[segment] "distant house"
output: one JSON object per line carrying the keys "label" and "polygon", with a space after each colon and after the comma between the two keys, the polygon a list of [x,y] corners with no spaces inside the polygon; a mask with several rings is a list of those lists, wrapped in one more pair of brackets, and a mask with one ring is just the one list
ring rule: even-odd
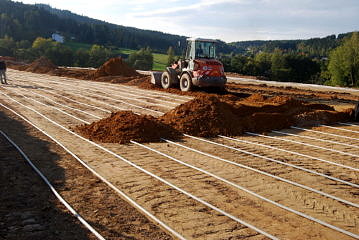
{"label": "distant house", "polygon": [[53,33],[52,35],[52,39],[57,42],[62,43],[64,43],[64,37],[61,35],[57,33]]}

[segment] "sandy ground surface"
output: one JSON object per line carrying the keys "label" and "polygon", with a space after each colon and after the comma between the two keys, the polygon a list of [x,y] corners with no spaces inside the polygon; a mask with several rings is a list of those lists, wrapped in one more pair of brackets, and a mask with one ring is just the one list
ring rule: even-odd
{"label": "sandy ground surface", "polygon": [[[109,239],[171,239],[173,238],[151,222],[125,201],[120,198],[117,194],[69,155],[60,147],[42,134],[10,112],[2,109],[0,116],[1,129],[22,148],[27,155],[49,180],[66,201],[102,235]],[[97,239],[81,223],[77,221],[55,197],[48,188],[13,147],[1,137],[0,141],[1,187],[1,197],[0,238],[7,239]]]}
{"label": "sandy ground surface", "polygon": [[271,87],[294,88],[298,90],[306,90],[322,92],[327,93],[327,92],[340,93],[345,93],[343,94],[349,93],[355,96],[359,97],[359,89],[357,88],[338,87],[321,85],[304,83],[290,82],[283,82],[264,80],[259,77],[249,76],[243,76],[239,74],[233,73],[225,73],[228,79],[228,83],[246,84],[258,86],[259,85]]}
{"label": "sandy ground surface", "polygon": [[[135,144],[100,144],[106,148],[148,171],[225,212],[281,239],[354,239],[347,235],[272,204],[241,189],[243,187],[265,198],[354,234],[359,234],[358,194],[359,175],[357,169],[359,165],[359,126],[338,125],[336,129],[325,127],[318,127],[311,129],[322,133],[289,129],[281,131],[296,135],[292,136],[275,133],[268,134],[278,139],[248,135],[235,137],[243,142],[219,138],[209,139],[218,145],[187,137],[178,143],[188,148],[168,143],[151,143],[145,145],[172,157],[172,159]],[[0,102],[19,113],[62,143],[104,177],[151,213],[185,238],[194,239],[267,239],[264,235],[207,206],[114,156],[59,127],[25,106],[30,107],[68,129],[85,121],[90,122],[109,115],[110,111],[122,109],[158,116],[184,102],[188,101],[191,97],[139,89],[127,86],[71,79],[9,70],[10,85],[1,88]],[[54,143],[24,123],[2,107],[1,130],[7,132],[44,171],[68,201],[107,239],[170,239],[171,237],[154,222],[149,220],[92,175]],[[268,95],[284,93],[316,101],[326,101],[336,106],[354,106],[355,96],[344,95],[334,99],[329,97],[303,91],[292,93],[293,89],[277,89],[257,89]],[[51,209],[58,212],[58,217],[71,218],[47,193],[42,201],[48,201]],[[94,238],[80,227],[80,222],[66,221],[80,239]],[[230,86],[234,92],[256,92],[246,86]],[[262,171],[261,173],[238,166],[238,163]],[[20,171],[32,174],[30,169],[23,166]],[[298,184],[297,185],[276,179],[272,175]],[[20,159],[13,151],[5,155]],[[201,154],[197,151],[218,156],[215,158]],[[211,175],[201,172],[198,168],[211,173]],[[3,234],[10,234],[8,226]],[[197,152],[191,151],[188,147],[194,148]],[[5,181],[4,188],[10,184]],[[17,124],[11,124],[13,118]],[[58,233],[62,232],[59,224]],[[173,159],[182,161],[185,165]],[[330,196],[324,196],[319,191]],[[346,201],[353,204],[342,203]]]}
{"label": "sandy ground surface", "polygon": [[227,85],[229,91],[234,93],[249,94],[257,93],[270,96],[280,95],[285,96],[291,96],[302,100],[325,104],[333,106],[337,110],[342,110],[347,108],[352,107],[359,102],[359,96],[353,94],[336,92],[326,91],[327,92],[317,91],[315,87],[311,90],[307,90],[299,89],[288,87],[282,87],[268,86],[264,84],[259,85],[247,84],[229,83]]}

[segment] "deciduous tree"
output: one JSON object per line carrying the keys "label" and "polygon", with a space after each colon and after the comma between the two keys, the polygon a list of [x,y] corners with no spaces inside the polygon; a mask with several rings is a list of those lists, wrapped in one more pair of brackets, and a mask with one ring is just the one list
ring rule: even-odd
{"label": "deciduous tree", "polygon": [[342,45],[333,50],[330,55],[329,64],[328,68],[332,76],[331,80],[331,84],[335,85],[348,86],[359,86],[359,32],[354,32],[351,37],[344,40]]}

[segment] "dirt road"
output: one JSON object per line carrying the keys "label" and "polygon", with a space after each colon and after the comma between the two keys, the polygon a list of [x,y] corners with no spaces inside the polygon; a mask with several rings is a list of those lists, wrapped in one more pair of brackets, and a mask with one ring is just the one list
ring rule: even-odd
{"label": "dirt road", "polygon": [[[2,112],[8,124],[1,124],[1,130],[7,131],[32,159],[36,159],[38,164],[44,165],[44,172],[56,179],[51,167],[45,167],[51,161],[51,166],[67,171],[81,171],[83,175],[76,173],[62,174],[59,188],[70,203],[106,238],[165,239],[174,238],[197,239],[354,239],[359,237],[358,189],[359,185],[359,126],[354,124],[349,125],[321,126],[310,129],[287,129],[265,135],[255,135],[251,133],[231,139],[218,136],[212,140],[186,136],[183,141],[152,143],[143,145],[133,142],[127,145],[113,144],[97,144],[84,139],[67,129],[72,126],[94,121],[109,115],[112,110],[128,109],[135,112],[159,116],[178,105],[187,101],[192,97],[140,89],[128,86],[71,79],[9,70],[10,85],[0,88],[0,100]],[[106,185],[88,172],[61,148],[47,138],[52,153],[60,160],[53,162],[54,156],[41,154],[51,151],[46,147],[36,150],[37,145],[29,139],[47,139],[27,125],[28,131],[12,126],[10,119],[14,119],[24,125],[23,121],[8,110],[5,106],[16,112],[57,140],[136,203],[146,211],[136,210]],[[124,232],[129,235],[120,236]]]}

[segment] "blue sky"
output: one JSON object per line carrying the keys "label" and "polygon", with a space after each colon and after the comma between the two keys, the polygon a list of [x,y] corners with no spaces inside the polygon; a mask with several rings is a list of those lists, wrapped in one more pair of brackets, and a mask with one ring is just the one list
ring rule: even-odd
{"label": "blue sky", "polygon": [[329,35],[359,30],[359,0],[255,0],[164,0],[99,0],[19,0],[25,3],[45,3],[57,8],[69,10],[73,12],[117,24],[145,29],[155,30],[193,37],[202,37],[220,39],[227,42],[245,40],[305,39],[315,37],[321,37]]}

